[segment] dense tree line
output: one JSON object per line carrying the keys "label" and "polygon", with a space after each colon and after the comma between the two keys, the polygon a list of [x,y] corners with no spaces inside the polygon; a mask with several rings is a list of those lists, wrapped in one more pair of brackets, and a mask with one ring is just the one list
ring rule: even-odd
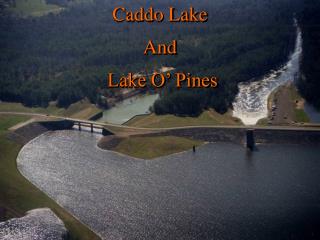
{"label": "dense tree line", "polygon": [[[217,75],[220,79],[219,89],[193,90],[183,89],[178,91],[172,86],[168,86],[162,93],[154,108],[157,113],[171,113],[193,115],[200,113],[202,109],[212,107],[223,113],[231,104],[238,90],[236,85],[242,81],[249,81],[261,76],[285,62],[294,45],[295,35],[292,16],[300,0],[259,0],[175,1],[152,1],[153,8],[165,10],[172,5],[178,10],[185,10],[191,5],[197,9],[209,11],[209,21],[204,24],[172,24],[165,22],[158,24],[134,23],[114,24],[111,13],[114,7],[121,5],[134,10],[142,6],[149,7],[152,2],[114,1],[95,0],[90,4],[72,5],[57,15],[52,14],[38,18],[20,18],[6,14],[0,17],[0,100],[21,102],[29,106],[46,106],[49,101],[57,100],[59,105],[64,107],[87,96],[92,102],[96,102],[101,91],[112,96],[114,90],[106,89],[106,74],[113,71],[117,76],[146,69],[150,70],[162,65],[172,66],[181,71],[190,72],[197,75]],[[178,39],[178,56],[144,56],[143,52],[149,39],[157,43],[166,43]]]}
{"label": "dense tree line", "polygon": [[[203,74],[203,76],[215,74],[220,78],[219,86],[216,90],[208,89],[204,90],[186,89],[175,91],[175,87],[166,88],[161,97],[154,105],[154,111],[158,114],[164,114],[169,113],[183,115],[196,115],[200,113],[202,109],[213,108],[221,113],[226,112],[231,106],[238,91],[238,82],[253,81],[267,73],[272,69],[277,68],[288,59],[289,53],[293,50],[295,38],[295,31],[292,24],[292,19],[293,13],[300,2],[291,2],[291,9],[287,9],[290,4],[278,0],[277,4],[269,1],[269,7],[262,5],[250,5],[248,0],[246,7],[247,12],[241,12],[237,7],[240,7],[243,2],[239,1],[237,6],[232,10],[230,6],[226,8],[226,12],[230,11],[233,12],[229,20],[223,18],[227,15],[222,15],[223,22],[233,23],[227,25],[220,23],[216,26],[211,26],[216,29],[200,40],[203,47],[195,46],[194,41],[190,40],[185,42],[185,46],[181,48],[185,58],[177,58],[173,60],[175,66],[179,66],[179,69],[189,72]],[[234,11],[240,11],[240,16],[234,13]],[[203,36],[203,32],[198,34]],[[258,4],[259,0],[254,2]],[[212,27],[208,27],[206,31]]]}
{"label": "dense tree line", "polygon": [[301,76],[298,82],[298,87],[301,93],[305,99],[317,108],[320,109],[320,46],[320,2],[316,0],[304,0],[304,7],[299,19],[301,24],[303,41],[303,55],[301,63]]}

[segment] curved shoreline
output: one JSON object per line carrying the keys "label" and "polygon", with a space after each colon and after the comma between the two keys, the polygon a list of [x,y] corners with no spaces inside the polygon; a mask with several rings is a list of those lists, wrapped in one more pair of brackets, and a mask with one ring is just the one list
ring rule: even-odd
{"label": "curved shoreline", "polygon": [[23,173],[19,167],[19,158],[21,157],[21,153],[27,145],[36,141],[42,136],[49,133],[50,132],[49,130],[47,131],[42,133],[34,138],[33,138],[28,142],[22,146],[16,158],[16,163],[18,172],[31,184],[41,191],[44,194],[52,200],[65,211],[78,221],[87,228],[95,234],[101,239],[103,239],[103,238],[100,234],[93,230],[90,226],[85,223],[79,218],[76,216],[70,211],[59,203],[58,202],[54,197],[47,193],[47,191],[38,185],[33,182],[29,180],[28,176],[27,176]]}
{"label": "curved shoreline", "polygon": [[[201,225],[213,221],[218,229],[221,223],[220,217],[216,218],[216,207],[221,211],[224,201],[221,201],[221,191],[227,195],[227,203],[230,199],[229,195],[236,191],[246,199],[248,192],[236,186],[252,187],[250,196],[259,198],[258,202],[253,199],[253,204],[242,204],[232,211],[241,210],[242,216],[248,216],[246,211],[256,205],[260,212],[261,201],[265,201],[265,196],[260,198],[255,185],[262,182],[253,180],[249,186],[247,181],[257,177],[261,180],[271,181],[271,186],[276,186],[276,192],[274,196],[282,195],[279,200],[281,204],[283,196],[290,201],[293,199],[284,192],[291,190],[291,181],[280,181],[279,177],[283,180],[292,175],[291,167],[299,169],[301,157],[294,160],[286,155],[297,149],[301,152],[305,148],[286,145],[263,145],[258,152],[249,155],[242,146],[230,143],[218,143],[210,144],[200,147],[196,154],[189,151],[155,159],[155,161],[142,160],[99,149],[96,145],[97,138],[89,133],[78,133],[74,131],[54,132],[54,138],[43,135],[35,140],[19,154],[19,161],[23,167],[19,169],[37,186],[39,186],[63,206],[88,224],[105,239],[117,239],[121,237],[127,239],[150,239],[150,234],[160,234],[158,239],[164,239],[163,232],[175,234],[176,230],[172,230],[171,225],[175,226],[183,234],[171,235],[184,240],[200,231],[197,224]],[[185,232],[185,225],[193,218],[194,230]],[[280,148],[285,154],[278,153],[274,160],[269,158],[272,148],[276,154]],[[227,207],[224,213],[225,221],[231,221],[235,216],[227,216],[230,212]],[[270,214],[274,213],[273,207],[278,209],[278,205],[266,205],[264,211],[271,207]],[[320,167],[318,161],[305,161],[306,164],[315,164]],[[295,170],[294,173],[304,176],[305,172]],[[214,234],[211,228],[207,227],[205,231]],[[281,168],[280,174],[273,170]],[[200,214],[201,218],[196,218],[195,213]],[[300,207],[299,200],[294,207]],[[278,181],[283,189],[278,189]],[[259,160],[258,156],[266,156]],[[225,158],[227,151],[230,156]],[[36,151],[39,146],[42,151]],[[261,194],[266,192],[261,189]],[[210,215],[212,220],[207,220]],[[312,147],[306,149],[318,149]],[[316,172],[311,176],[317,176]],[[225,184],[231,184],[227,188]]]}

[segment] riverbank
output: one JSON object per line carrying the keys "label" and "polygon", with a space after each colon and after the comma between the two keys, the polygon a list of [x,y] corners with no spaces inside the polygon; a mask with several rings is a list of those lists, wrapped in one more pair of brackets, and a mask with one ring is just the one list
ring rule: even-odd
{"label": "riverbank", "polygon": [[152,107],[153,103],[158,99],[159,95],[157,94],[138,94],[140,95],[136,95],[133,97],[124,99],[123,101],[119,102],[109,109],[103,112],[103,116],[97,121],[104,122],[114,124],[123,124],[138,115],[147,114],[151,113],[150,112],[150,107]]}
{"label": "riverbank", "polygon": [[283,239],[311,239],[319,236],[319,209],[316,204],[319,200],[319,173],[320,169],[319,154],[319,147],[287,144],[265,144],[257,146],[259,150],[252,153],[239,144],[225,143],[210,143],[197,148],[196,153],[189,151],[164,157],[151,161],[139,160],[109,151],[102,151],[96,148],[96,137],[89,133],[73,131],[60,131],[42,135],[22,149],[17,160],[20,170],[27,178],[42,189],[80,219],[84,221],[105,239],[167,239],[169,235],[173,239],[214,239],[218,236],[223,239],[238,239],[240,235],[252,240],[258,239],[266,240],[273,236],[279,236]]}
{"label": "riverbank", "polygon": [[200,116],[196,117],[181,117],[173,115],[161,115],[149,114],[136,116],[124,124],[127,126],[135,127],[154,128],[160,128],[181,127],[185,126],[218,125],[242,125],[241,120],[238,119],[231,116],[232,113],[230,111],[225,114],[220,114],[215,111],[211,109],[203,112]]}
{"label": "riverbank", "polygon": [[27,121],[30,117],[7,115],[1,115],[0,118],[0,167],[0,195],[1,217],[2,220],[6,220],[15,217],[23,217],[27,211],[38,208],[47,207],[51,209],[60,219],[62,219],[68,230],[70,235],[70,239],[101,239],[74,217],[61,207],[44,193],[37,188],[21,175],[17,168],[16,159],[19,152],[23,145],[14,141],[8,139],[7,137],[9,133],[9,128],[23,121]]}
{"label": "riverbank", "polygon": [[305,101],[299,94],[296,87],[295,87],[294,83],[291,82],[279,87],[273,91],[270,95],[268,99],[268,117],[259,121],[257,125],[302,125],[310,122],[309,116],[305,113],[304,108]]}
{"label": "riverbank", "polygon": [[147,136],[133,136],[124,138],[114,136],[110,136],[104,137],[98,142],[98,146],[102,149],[108,150],[120,153],[129,156],[141,159],[152,159],[156,158],[186,151],[199,146],[203,144],[203,141],[195,140],[188,138],[172,136]]}
{"label": "riverbank", "polygon": [[13,127],[16,130],[8,132],[7,137],[8,139],[13,140],[13,141],[23,145],[27,143],[33,139],[48,131],[64,130],[68,129],[72,129],[73,125],[74,125],[72,121],[64,120],[47,121],[49,120],[45,121],[32,122],[22,126],[16,129]]}
{"label": "riverbank", "polygon": [[303,42],[301,30],[296,19],[294,19],[294,23],[296,30],[296,38],[294,50],[289,56],[288,61],[278,69],[271,70],[268,74],[258,81],[242,82],[238,84],[239,91],[233,103],[233,116],[240,118],[245,125],[256,125],[260,120],[264,118],[268,118],[268,99],[271,93],[280,86],[284,85],[291,82],[295,81],[299,73],[300,60],[302,55],[302,42]]}
{"label": "riverbank", "polygon": [[144,133],[134,132],[134,134],[125,136],[124,134],[103,137],[99,140],[98,145],[101,149],[113,151],[137,158],[146,159],[150,159],[192,149],[193,146],[199,146],[205,142],[218,143],[216,142],[235,143],[244,146],[244,149],[247,145],[247,129],[253,130],[253,137],[256,145],[263,144],[277,144],[282,145],[287,144],[302,145],[309,146],[307,145],[320,146],[320,133],[319,126],[304,127],[290,127],[286,126],[270,127],[263,127],[247,128],[239,126],[221,127],[203,127],[199,126],[195,127],[184,127],[168,129],[160,129]]}
{"label": "riverbank", "polygon": [[[34,208],[47,207],[51,209],[63,220],[73,239],[100,239],[96,235],[58,205],[51,199],[25,179],[17,170],[16,159],[22,145],[7,139],[6,137],[8,130],[11,126],[15,125],[22,121],[28,121],[28,117],[16,116],[12,117],[8,116],[1,124],[5,132],[5,136],[0,135],[1,162],[0,173],[0,203],[5,209],[6,219],[12,217],[21,216],[27,211]],[[127,135],[132,130],[135,135],[124,139],[113,146],[111,150],[135,157],[152,159],[153,158],[187,150],[199,145],[203,142],[231,142],[244,144],[246,131],[245,126],[205,127],[198,126],[191,128],[178,128],[169,130],[129,128]],[[266,143],[287,144],[312,145],[320,143],[320,131],[315,130],[316,127],[308,129],[307,127],[293,129],[283,127],[279,128],[255,128],[254,135],[257,143]],[[79,136],[75,131],[64,131],[68,134],[73,134]],[[92,138],[96,140],[94,136],[89,134],[83,135]],[[66,144],[62,142],[56,142],[56,144]],[[197,148],[197,152],[201,154],[201,150]],[[114,154],[107,151],[105,154]],[[23,119],[15,119],[15,117],[22,118]],[[124,132],[119,133],[124,136]],[[49,135],[47,139],[52,139]],[[121,165],[121,161],[116,163]],[[80,144],[79,147],[85,146]]]}
{"label": "riverbank", "polygon": [[[240,144],[244,146],[246,145],[246,136],[247,128],[218,127],[193,127],[189,128],[181,128],[166,130],[159,132],[152,133],[140,135],[143,136],[151,137],[168,136],[173,136],[187,138],[207,142],[230,142]],[[253,131],[255,142],[258,144],[288,144],[311,145],[320,145],[320,130],[316,130],[315,128],[293,128],[285,127],[263,128],[255,127],[257,128],[248,128]]]}
{"label": "riverbank", "polygon": [[4,102],[0,102],[0,112],[14,112],[33,113],[47,114],[48,116],[53,115],[64,117],[69,117],[81,119],[89,119],[103,111],[97,107],[93,104],[92,104],[87,100],[85,99],[70,105],[68,108],[60,108],[55,105],[55,103],[50,103],[49,106],[45,108],[41,107],[26,107],[20,103]]}

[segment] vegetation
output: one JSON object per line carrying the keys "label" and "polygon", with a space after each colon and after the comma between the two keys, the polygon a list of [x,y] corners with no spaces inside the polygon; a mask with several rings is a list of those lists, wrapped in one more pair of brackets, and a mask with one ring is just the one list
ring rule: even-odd
{"label": "vegetation", "polygon": [[[0,100],[12,102],[21,102],[25,105],[47,107],[50,101],[57,101],[59,107],[65,107],[86,97],[92,102],[99,102],[100,95],[113,96],[117,90],[106,89],[106,76],[109,71],[115,73],[115,80],[122,74],[144,70],[150,71],[162,65],[172,66],[179,70],[202,76],[209,75],[217,75],[220,79],[218,89],[190,90],[184,88],[177,92],[173,86],[169,86],[161,93],[161,98],[154,106],[155,112],[159,114],[171,113],[192,116],[199,115],[203,109],[212,108],[222,113],[229,108],[238,90],[237,86],[239,82],[257,78],[286,61],[289,53],[293,48],[295,36],[292,17],[300,0],[243,0],[191,1],[176,1],[174,5],[179,10],[186,9],[191,5],[200,10],[204,9],[210,13],[209,21],[204,24],[173,24],[166,22],[151,25],[143,23],[136,24],[126,23],[118,24],[113,22],[111,13],[114,7],[120,4],[116,1],[95,0],[90,4],[77,4],[56,15],[51,14],[38,18],[29,18],[21,19],[6,13],[0,16]],[[163,43],[178,39],[178,56],[144,56],[143,52],[149,39],[157,43]],[[169,0],[152,2],[154,8],[166,11],[171,4]],[[141,3],[125,0],[120,3],[128,9],[141,8]],[[49,2],[62,4],[60,0]]]}
{"label": "vegetation", "polygon": [[310,122],[310,120],[308,116],[303,109],[295,109],[294,114],[295,112],[295,121],[301,123],[306,123]]}
{"label": "vegetation", "polygon": [[304,0],[304,7],[302,12],[299,17],[299,21],[302,29],[303,47],[303,55],[301,63],[301,70],[302,74],[298,82],[298,87],[300,92],[305,99],[315,107],[320,110],[320,81],[319,83],[320,75],[320,12],[320,2],[315,0]]}
{"label": "vegetation", "polygon": [[25,122],[25,121],[29,120],[29,117],[23,116],[14,116],[4,115],[0,115],[0,134],[4,134],[7,130],[8,129],[13,126],[21,122]]}
{"label": "vegetation", "polygon": [[14,0],[12,5],[11,6],[13,12],[19,15],[24,16],[42,16],[51,13],[56,13],[62,10],[62,8],[56,5],[52,4],[48,4],[46,0]]}
{"label": "vegetation", "polygon": [[156,115],[154,114],[137,116],[126,123],[126,125],[135,127],[158,128],[183,127],[181,126],[196,126],[203,125],[201,126],[210,125],[240,125],[241,121],[238,119],[232,117],[230,113],[225,113],[227,114],[222,115],[218,113],[213,110],[209,110],[203,112],[200,116],[196,117],[180,117],[172,115]]}
{"label": "vegetation", "polygon": [[138,158],[145,159],[152,159],[158,157],[167,155],[192,149],[193,146],[198,146],[202,144],[202,142],[180,137],[166,136],[160,137],[132,137],[126,138],[119,143],[113,150],[118,152]]}
{"label": "vegetation", "polygon": [[[287,84],[279,87],[273,91],[270,95],[268,99],[268,103],[269,117],[259,120],[257,125],[281,124],[288,122],[293,123],[306,123],[311,121],[304,110],[304,99],[300,95],[295,85],[292,82],[291,84]],[[285,115],[287,119],[279,121],[275,115],[272,119],[273,120],[269,119],[273,111],[278,115]],[[272,107],[275,103],[276,98],[276,105],[277,109],[272,111]],[[276,121],[274,122],[274,118]]]}
{"label": "vegetation", "polygon": [[67,108],[61,108],[57,107],[54,103],[47,105],[49,106],[45,108],[39,107],[28,107],[24,106],[20,103],[16,103],[2,102],[0,104],[0,112],[18,112],[31,113],[48,114],[60,116],[70,117],[82,119],[88,119],[92,116],[96,114],[101,110],[97,108],[97,107],[86,100],[83,100],[72,104]]}
{"label": "vegetation", "polygon": [[50,208],[56,213],[58,217],[62,219],[70,233],[70,238],[73,239],[91,239],[89,240],[100,239],[96,235],[67,212],[46,195],[24,178],[17,169],[16,160],[17,155],[22,146],[16,143],[6,139],[7,129],[21,121],[27,120],[27,117],[17,116],[6,116],[0,115],[0,207],[6,209],[5,219],[13,217],[20,217],[24,215],[26,211],[37,208],[46,207]]}
{"label": "vegetation", "polygon": [[304,110],[304,100],[299,93],[296,87],[292,84],[289,87],[291,100],[293,103],[292,105],[294,109],[294,121],[300,123],[306,123],[310,122],[310,120],[308,116]]}

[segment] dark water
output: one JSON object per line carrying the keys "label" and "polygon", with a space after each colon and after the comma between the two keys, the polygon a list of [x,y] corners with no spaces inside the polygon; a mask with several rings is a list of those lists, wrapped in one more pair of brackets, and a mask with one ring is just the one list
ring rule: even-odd
{"label": "dark water", "polygon": [[25,146],[18,157],[18,167],[25,176],[51,196],[105,239],[319,239],[320,219],[320,148],[294,145],[267,145],[259,146],[259,151],[249,155],[241,145],[221,143],[208,144],[198,149],[196,153],[186,152],[151,161],[132,159],[111,152],[99,150],[96,146],[97,137],[88,133],[73,131],[62,131],[43,135]]}
{"label": "dark water", "polygon": [[320,112],[312,106],[310,104],[306,103],[305,102],[304,109],[304,110],[307,114],[309,118],[311,123],[320,123]]}

